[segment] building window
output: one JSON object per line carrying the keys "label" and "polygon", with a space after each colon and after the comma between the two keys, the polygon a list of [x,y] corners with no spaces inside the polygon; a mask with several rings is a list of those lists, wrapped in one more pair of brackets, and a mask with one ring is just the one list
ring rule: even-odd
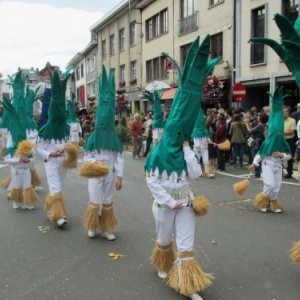
{"label": "building window", "polygon": [[165,58],[161,56],[158,57],[151,60],[146,61],[146,81],[150,82],[154,80],[166,78],[165,65]]}
{"label": "building window", "polygon": [[110,36],[110,55],[114,55],[115,53],[115,38],[114,34]]}
{"label": "building window", "polygon": [[182,45],[180,49],[181,57],[181,66],[183,67],[185,62],[188,51],[191,45],[191,43],[183,46]]}
{"label": "building window", "polygon": [[134,83],[134,80],[136,84],[137,75],[136,77],[137,73],[137,63],[136,61],[132,61],[131,64],[131,83]]}
{"label": "building window", "polygon": [[80,78],[80,69],[78,66],[76,69],[76,80],[78,81]]}
{"label": "building window", "polygon": [[150,40],[167,32],[168,30],[168,13],[167,9],[166,9],[146,20],[146,40]]}
{"label": "building window", "polygon": [[95,72],[95,55],[94,55],[90,58],[89,63],[89,68],[91,74],[94,70]]}
{"label": "building window", "polygon": [[106,40],[103,40],[102,43],[102,47],[101,45],[102,49],[102,59],[105,60],[106,58],[106,53],[107,55],[106,50]]}
{"label": "building window", "polygon": [[[256,9],[252,10],[251,15],[251,36],[254,37],[265,37],[266,35],[266,23],[265,25],[266,19],[266,6],[263,6]],[[263,44],[259,43],[253,43],[252,41],[251,46],[251,64],[255,64],[264,63],[265,61],[265,47]]]}
{"label": "building window", "polygon": [[[125,65],[121,65],[120,68],[120,82],[125,83]],[[124,85],[125,87],[125,84]]]}
{"label": "building window", "polygon": [[84,64],[82,63],[80,67],[81,74],[81,78],[85,77],[84,76]]}
{"label": "building window", "polygon": [[90,88],[90,94],[91,96],[96,95],[96,84],[97,83],[93,82],[92,83],[91,82],[89,86]]}
{"label": "building window", "polygon": [[223,57],[223,34],[222,32],[211,36],[211,58]]}
{"label": "building window", "polygon": [[130,44],[131,46],[136,44],[136,23],[135,21],[131,23],[130,26]]}
{"label": "building window", "polygon": [[179,19],[177,27],[178,25],[177,31],[178,35],[182,35],[198,29],[198,12],[196,9],[196,0],[181,0],[180,5],[180,21]]}
{"label": "building window", "polygon": [[224,2],[224,0],[209,0],[209,6],[212,6],[219,3]]}
{"label": "building window", "polygon": [[299,0],[282,0],[282,14],[293,24],[294,24],[298,16],[299,4]]}
{"label": "building window", "polygon": [[122,51],[125,49],[125,30],[123,27],[119,32],[119,50]]}

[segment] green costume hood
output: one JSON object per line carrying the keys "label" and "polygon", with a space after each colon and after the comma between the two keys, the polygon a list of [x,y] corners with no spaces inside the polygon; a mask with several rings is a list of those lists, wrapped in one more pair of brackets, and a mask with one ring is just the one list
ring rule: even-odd
{"label": "green costume hood", "polygon": [[163,54],[173,61],[178,71],[178,88],[174,97],[170,113],[164,129],[163,135],[159,143],[152,150],[145,164],[145,169],[148,174],[158,168],[160,176],[164,170],[169,175],[175,171],[180,178],[183,171],[187,171],[182,145],[184,141],[189,141],[197,118],[201,102],[202,94],[202,87],[205,79],[212,71],[219,58],[208,61],[208,57],[210,50],[210,36],[207,35],[199,47],[199,37],[193,42],[188,52],[182,73],[180,68],[176,62],[171,57],[164,53]]}
{"label": "green costume hood", "polygon": [[9,113],[7,109],[3,106],[3,112],[2,119],[0,123],[0,128],[2,128],[9,129],[10,119]]}
{"label": "green costume hood", "polygon": [[51,77],[51,87],[52,91],[49,109],[48,114],[48,122],[40,129],[39,133],[39,137],[44,140],[49,140],[53,139],[56,141],[60,141],[64,140],[68,138],[70,134],[70,127],[66,121],[66,108],[65,97],[66,85],[70,74],[69,73],[73,67],[72,65],[63,75],[63,79],[60,79],[60,77],[58,69],[55,69],[53,77]]}
{"label": "green costume hood", "polygon": [[19,142],[26,140],[26,120],[21,118],[16,111],[12,104],[5,98],[4,97],[4,102],[0,102],[3,106],[7,112],[10,119],[10,122],[9,129],[12,139],[13,143],[12,144],[6,151],[6,155],[11,154],[9,155],[13,156],[18,146]]}
{"label": "green costume hood", "polygon": [[67,101],[68,105],[68,114],[67,123],[79,123],[79,119],[77,117],[75,111],[76,113],[75,105],[76,107],[76,103],[75,100],[69,100]]}
{"label": "green costume hood", "polygon": [[200,108],[197,119],[195,123],[194,129],[192,134],[192,138],[200,138],[198,139],[204,138],[208,138],[209,136],[208,130],[205,123],[205,118],[204,113],[201,107]]}
{"label": "green costume hood", "polygon": [[110,70],[108,76],[104,65],[102,68],[102,74],[100,74],[98,81],[98,105],[96,114],[95,127],[94,131],[88,139],[86,143],[85,148],[86,152],[91,152],[95,150],[100,152],[100,149],[104,151],[111,151],[122,154],[123,150],[123,146],[117,135],[115,131],[115,81],[114,74],[112,70]]}
{"label": "green costume hood", "polygon": [[26,109],[26,120],[27,124],[26,129],[38,130],[38,126],[36,122],[34,121],[33,116],[33,103],[40,98],[44,97],[42,95],[37,97],[37,93],[40,87],[38,87],[38,88],[35,92],[27,86],[26,91],[25,103]]}
{"label": "green costume hood", "polygon": [[291,154],[291,150],[289,145],[286,141],[284,137],[284,121],[283,104],[283,98],[289,95],[286,95],[283,97],[283,87],[277,87],[273,95],[270,93],[268,93],[271,99],[272,105],[272,110],[269,118],[268,127],[268,137],[263,143],[258,153],[261,157],[264,156],[272,156],[273,152],[277,151],[288,154]]}
{"label": "green costume hood", "polygon": [[278,55],[281,59],[286,65],[289,70],[295,77],[298,87],[300,88],[300,34],[300,17],[298,16],[294,25],[285,17],[279,14],[275,14],[274,19],[281,33],[281,44],[280,44],[274,40],[266,38],[251,38],[250,41],[264,44],[270,46]]}
{"label": "green costume hood", "polygon": [[157,91],[155,91],[151,92],[146,90],[146,91],[143,92],[143,97],[150,101],[153,105],[154,115],[154,120],[152,124],[152,130],[158,128],[164,128],[164,124],[163,115],[161,104],[161,93],[160,93]]}

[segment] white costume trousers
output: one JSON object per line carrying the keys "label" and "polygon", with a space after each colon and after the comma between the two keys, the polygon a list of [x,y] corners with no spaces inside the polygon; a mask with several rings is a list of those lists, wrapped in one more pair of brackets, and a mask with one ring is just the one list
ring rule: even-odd
{"label": "white costume trousers", "polygon": [[46,173],[49,189],[50,194],[53,195],[62,192],[63,187],[63,183],[67,173],[67,169],[62,166],[62,162],[64,158],[62,157],[55,158],[49,157],[48,161],[45,164]]}
{"label": "white costume trousers", "polygon": [[[169,245],[171,241],[174,230],[175,228],[176,236],[176,244],[178,252],[192,251],[194,244],[195,222],[195,212],[193,207],[185,207],[180,210],[174,210],[167,206],[163,206],[157,207],[154,202],[152,209],[155,220],[156,226],[156,231],[158,239],[158,243],[163,246]],[[184,199],[182,200],[176,200],[180,203],[187,203],[189,199]]]}
{"label": "white costume trousers", "polygon": [[[11,184],[11,188],[22,188],[23,191],[31,185],[31,177],[30,168],[23,168],[19,169],[15,168],[12,167],[12,174],[11,172],[12,177]],[[13,198],[12,200],[14,200]]]}
{"label": "white costume trousers", "polygon": [[282,170],[281,166],[277,163],[272,162],[271,160],[266,159],[262,161],[263,181],[264,179],[263,193],[265,196],[269,196],[271,200],[276,200],[278,195],[278,193],[281,187],[282,179]]}

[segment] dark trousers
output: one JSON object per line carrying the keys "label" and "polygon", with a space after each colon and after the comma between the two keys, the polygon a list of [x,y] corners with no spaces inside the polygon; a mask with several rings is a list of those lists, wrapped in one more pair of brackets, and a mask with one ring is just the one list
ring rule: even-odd
{"label": "dark trousers", "polygon": [[288,159],[287,166],[287,173],[288,175],[292,175],[293,173],[293,165],[294,159],[293,159],[295,152],[296,149],[295,144],[295,138],[293,137],[294,138],[286,139],[286,140],[289,145],[291,150],[291,155],[292,157],[289,161]]}
{"label": "dark trousers", "polygon": [[[255,166],[255,175],[256,177],[260,177],[261,175],[261,164],[260,162],[259,166]],[[251,149],[253,160],[255,156],[259,150],[260,149],[256,149],[253,147],[249,148]]]}
{"label": "dark trousers", "polygon": [[226,171],[225,170],[225,159],[224,152],[223,150],[217,149],[218,157],[218,170]]}
{"label": "dark trousers", "polygon": [[153,138],[151,137],[147,137],[146,144],[146,148],[143,156],[146,157],[147,157],[148,153],[150,149],[150,147],[152,143]]}
{"label": "dark trousers", "polygon": [[139,138],[133,137],[133,157],[134,159],[137,155],[139,157],[142,147],[143,143],[143,139],[141,138]]}
{"label": "dark trousers", "polygon": [[244,143],[234,143],[232,144],[233,150],[233,165],[236,166],[237,158],[238,156],[239,158],[239,162],[241,167],[243,163],[244,147]]}

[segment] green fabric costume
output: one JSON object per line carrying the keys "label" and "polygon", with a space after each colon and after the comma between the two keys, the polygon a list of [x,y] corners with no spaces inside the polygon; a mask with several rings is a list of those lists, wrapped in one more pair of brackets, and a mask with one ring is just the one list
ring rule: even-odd
{"label": "green fabric costume", "polygon": [[180,178],[183,171],[187,171],[182,145],[184,141],[189,141],[198,115],[202,96],[202,87],[205,79],[212,71],[219,58],[208,61],[208,57],[210,50],[210,36],[207,35],[199,47],[199,37],[193,42],[188,52],[182,73],[180,68],[176,62],[171,57],[164,53],[163,54],[172,60],[178,71],[179,84],[174,98],[169,116],[165,126],[163,135],[159,143],[152,150],[145,164],[145,170],[148,174],[155,171],[157,167],[160,175],[163,171],[167,172],[168,176],[175,171]]}
{"label": "green fabric costume", "polygon": [[75,100],[69,100],[67,101],[68,105],[68,114],[67,123],[79,123],[79,119],[77,117],[75,112],[76,112],[75,106],[76,108],[76,104]]}
{"label": "green fabric costume", "polygon": [[194,129],[192,134],[192,138],[200,138],[198,139],[205,138],[209,138],[209,135],[208,130],[205,123],[205,118],[204,113],[201,107],[200,107],[197,119],[195,123]]}
{"label": "green fabric costume", "polygon": [[48,122],[40,129],[39,134],[39,138],[45,140],[49,140],[53,139],[56,141],[61,141],[69,138],[70,132],[70,127],[66,121],[66,108],[65,97],[66,85],[70,74],[69,73],[73,66],[72,66],[64,73],[62,81],[60,78],[59,69],[55,69],[53,77],[51,77],[51,84],[52,92],[49,109],[48,116]]}
{"label": "green fabric costume", "polygon": [[33,116],[33,103],[40,98],[42,98],[42,96],[36,97],[36,95],[38,91],[38,88],[35,92],[28,87],[30,86],[27,86],[26,91],[25,104],[26,114],[26,120],[27,124],[26,129],[38,130],[38,126],[36,122],[34,121]]}
{"label": "green fabric costume", "polygon": [[96,115],[95,129],[87,141],[85,147],[86,152],[100,151],[100,149],[103,151],[112,151],[117,153],[122,154],[123,150],[123,146],[117,135],[115,131],[115,81],[114,74],[112,70],[110,70],[108,76],[104,65],[102,68],[102,72],[99,77],[98,82],[98,105]]}
{"label": "green fabric costume", "polygon": [[265,139],[260,148],[258,153],[261,157],[266,156],[272,156],[272,153],[278,151],[282,153],[291,154],[291,150],[289,145],[286,141],[284,137],[284,124],[283,101],[283,87],[277,87],[273,95],[270,93],[268,93],[271,99],[272,105],[272,110],[269,118],[268,127],[268,136],[266,140]]}
{"label": "green fabric costume", "polygon": [[3,106],[3,112],[2,119],[0,123],[0,128],[2,128],[9,129],[10,119],[9,113],[7,109]]}

